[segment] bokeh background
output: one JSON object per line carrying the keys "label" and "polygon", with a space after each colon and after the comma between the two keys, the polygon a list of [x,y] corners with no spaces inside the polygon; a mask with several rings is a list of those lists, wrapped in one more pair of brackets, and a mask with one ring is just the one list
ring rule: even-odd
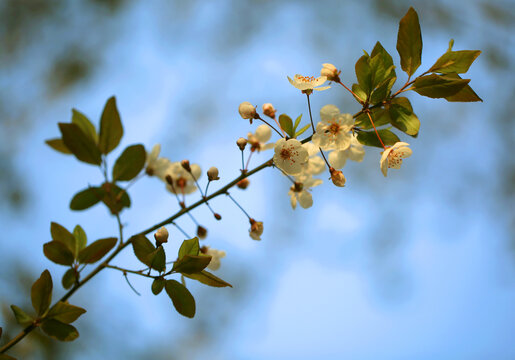
{"label": "bokeh background", "polygon": [[[188,282],[197,302],[197,316],[192,320],[177,315],[166,295],[152,296],[148,280],[129,277],[141,296],[134,294],[118,271],[105,270],[77,293],[70,301],[89,310],[76,324],[82,336],[74,343],[57,343],[35,333],[11,352],[21,359],[436,359],[513,359],[515,326],[514,145],[514,1],[435,1],[172,1],[88,0],[64,2],[55,0],[4,0],[0,2],[0,204],[0,324],[5,330],[0,344],[20,330],[7,306],[16,304],[29,309],[30,285],[46,267],[51,270],[55,285],[54,299],[64,293],[59,282],[65,268],[52,264],[42,255],[42,244],[50,240],[49,225],[52,220],[71,228],[81,223],[91,240],[117,234],[116,222],[101,205],[83,213],[68,210],[70,198],[83,187],[101,182],[101,174],[94,168],[52,151],[43,141],[58,136],[57,122],[69,122],[73,106],[97,122],[106,99],[115,94],[126,131],[120,148],[113,154],[111,164],[124,145],[162,143],[162,154],[173,160],[189,159],[203,167],[219,166],[223,183],[237,176],[241,158],[234,141],[254,129],[236,113],[239,102],[273,103],[280,113],[308,115],[304,97],[286,81],[287,74],[317,74],[325,61],[342,68],[342,80],[349,85],[355,82],[354,64],[364,50],[370,51],[378,39],[399,64],[395,48],[398,22],[411,5],[419,12],[424,45],[421,69],[427,69],[447,48],[449,38],[455,38],[455,50],[478,49],[484,51],[466,75],[484,103],[460,104],[408,95],[422,124],[418,139],[402,138],[412,144],[413,156],[385,179],[379,170],[379,150],[368,149],[364,162],[346,164],[347,187],[340,189],[327,182],[313,190],[314,207],[292,211],[287,193],[290,183],[275,170],[268,169],[251,178],[250,189],[231,192],[253,216],[266,224],[262,242],[249,239],[247,218],[225,197],[211,202],[224,219],[217,223],[206,208],[195,210],[194,215],[210,232],[204,243],[228,253],[216,274],[233,284],[233,289],[215,289]],[[177,211],[177,203],[157,179],[144,179],[131,188],[133,207],[122,214],[126,234],[136,233]],[[344,90],[336,86],[311,98],[315,119],[321,107],[330,102],[353,114],[360,108]],[[140,267],[129,248],[113,263],[136,269]],[[166,246],[170,258],[185,237],[170,226],[172,240]],[[186,217],[178,222],[189,233],[194,234],[194,224]],[[252,160],[255,166],[272,155],[264,153]],[[398,67],[399,84],[406,80]]]}

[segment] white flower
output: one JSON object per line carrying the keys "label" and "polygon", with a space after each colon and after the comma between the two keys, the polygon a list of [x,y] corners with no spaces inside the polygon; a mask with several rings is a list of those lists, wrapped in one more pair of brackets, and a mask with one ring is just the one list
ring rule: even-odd
{"label": "white flower", "polygon": [[308,159],[308,153],[299,140],[293,139],[286,140],[282,138],[275,143],[275,153],[273,159],[275,165],[287,174],[292,175],[299,175],[304,164]]}
{"label": "white flower", "polygon": [[193,192],[197,189],[195,182],[192,175],[198,180],[201,175],[201,169],[199,165],[195,164],[190,165],[191,173],[184,169],[180,162],[171,163],[166,172],[165,177],[170,177],[172,181],[172,184],[168,183],[166,188],[171,192],[177,194],[189,194]]}
{"label": "white flower", "polygon": [[339,82],[340,80],[339,76],[341,72],[332,64],[328,63],[324,63],[322,68],[321,71],[321,75],[326,77],[328,81],[334,81]]}
{"label": "white flower", "polygon": [[221,258],[223,258],[226,256],[226,252],[208,247],[206,245],[207,251],[206,249],[204,253],[212,257],[210,262],[207,267],[208,268],[212,270],[216,270],[220,268],[221,264]]}
{"label": "white flower", "polygon": [[387,176],[387,169],[390,168],[399,169],[402,163],[402,159],[408,157],[412,155],[412,151],[407,143],[403,142],[397,142],[392,146],[386,149],[382,154],[380,162],[380,167],[382,172],[385,177]]}
{"label": "white flower", "polygon": [[240,116],[244,119],[253,119],[257,117],[256,107],[254,106],[249,102],[242,102],[239,106],[239,112]]}
{"label": "white flower", "polygon": [[309,77],[296,74],[293,80],[289,76],[288,79],[293,86],[302,91],[309,94],[314,90],[320,91],[325,90],[330,88],[330,86],[316,88],[323,84],[327,79],[324,75],[317,78],[313,77]]}
{"label": "white flower", "polygon": [[331,165],[336,168],[340,169],[344,167],[347,159],[358,162],[360,162],[364,159],[365,151],[363,146],[357,139],[357,135],[352,135],[350,146],[346,150],[334,151],[329,154],[328,160]]}
{"label": "white flower", "polygon": [[318,154],[320,155],[319,148],[310,142],[308,142],[303,144],[303,146],[308,152],[308,160],[303,167],[302,172],[303,175],[316,175],[322,173],[325,169],[325,162]]}
{"label": "white flower", "polygon": [[249,221],[251,225],[251,227],[249,230],[249,234],[252,239],[257,240],[261,240],[261,236],[264,230],[263,222],[255,221],[252,217]]}
{"label": "white flower", "polygon": [[310,176],[303,175],[296,178],[296,182],[290,189],[289,194],[292,208],[295,209],[298,202],[302,208],[308,208],[312,206],[313,202],[312,195],[308,190],[323,183],[322,180],[314,178]]}
{"label": "white flower", "polygon": [[167,230],[163,225],[162,227],[158,229],[154,235],[154,237],[157,243],[161,244],[162,243],[166,243],[168,240],[169,234]]}
{"label": "white flower", "polygon": [[269,126],[264,124],[257,127],[255,132],[253,135],[250,131],[248,134],[248,142],[251,146],[251,151],[259,151],[266,150],[270,149],[274,147],[274,143],[264,144],[271,139],[271,130]]}
{"label": "white flower", "polygon": [[342,172],[343,171],[335,170],[334,168],[330,168],[331,179],[334,185],[340,187],[344,187],[346,182],[346,179]]}
{"label": "white flower", "polygon": [[160,144],[156,144],[153,148],[151,152],[147,155],[146,166],[146,170],[145,168],[146,173],[150,176],[155,176],[159,178],[164,181],[165,174],[167,170],[171,163],[168,159],[163,157],[159,158],[160,148],[161,150]]}
{"label": "white flower", "polygon": [[324,150],[344,150],[349,147],[351,140],[351,135],[350,131],[355,123],[351,114],[341,114],[338,108],[334,105],[325,105],[320,112],[321,121],[317,124],[315,133],[312,138],[313,143]]}

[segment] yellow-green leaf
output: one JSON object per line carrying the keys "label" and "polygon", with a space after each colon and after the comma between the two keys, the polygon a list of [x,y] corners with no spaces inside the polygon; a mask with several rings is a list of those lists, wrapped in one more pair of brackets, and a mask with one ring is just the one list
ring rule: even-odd
{"label": "yellow-green leaf", "polygon": [[145,164],[146,156],[146,152],[144,146],[139,144],[127,147],[116,161],[112,173],[114,181],[127,181],[131,180],[139,174],[143,168]]}
{"label": "yellow-green leaf", "polygon": [[413,75],[420,65],[421,61],[422,48],[423,46],[420,26],[417,12],[412,7],[411,6],[405,16],[400,20],[398,33],[397,44],[396,48],[400,56],[401,67],[409,76]]}
{"label": "yellow-green leaf", "polygon": [[76,247],[76,240],[73,234],[66,229],[66,228],[59,224],[55,222],[51,222],[51,235],[53,240],[59,242],[63,244],[73,253]]}
{"label": "yellow-green leaf", "polygon": [[196,237],[188,240],[184,240],[179,250],[178,255],[178,260],[182,259],[185,255],[195,255],[195,256],[199,254],[200,247],[199,246],[199,239]]}
{"label": "yellow-green leaf", "polygon": [[471,65],[474,61],[482,52],[478,50],[463,50],[461,51],[449,51],[443,54],[429,70],[430,72],[445,73],[466,73]]}
{"label": "yellow-green leaf", "polygon": [[132,240],[132,245],[135,256],[144,264],[150,267],[151,261],[149,257],[156,249],[154,245],[143,235],[136,235]]}
{"label": "yellow-green leaf", "polygon": [[290,137],[294,137],[293,128],[293,124],[292,120],[289,116],[285,114],[281,114],[279,117],[279,123],[283,131],[284,130]]}
{"label": "yellow-green leaf", "polygon": [[76,243],[75,252],[76,256],[78,256],[79,252],[86,247],[87,243],[87,236],[85,232],[81,226],[80,225],[76,225],[74,229],[73,234],[75,238],[75,245]]}
{"label": "yellow-green leaf", "polygon": [[61,282],[64,289],[68,289],[72,287],[76,282],[78,279],[79,274],[75,269],[71,268],[65,272],[65,273],[62,278]]}
{"label": "yellow-green leaf", "polygon": [[119,113],[116,105],[116,101],[115,97],[111,97],[107,101],[102,114],[100,124],[100,129],[98,146],[102,154],[107,154],[117,147],[123,135],[123,129]]}
{"label": "yellow-green leaf", "polygon": [[22,309],[15,305],[11,305],[11,308],[15,316],[16,320],[20,325],[25,326],[29,325],[33,323],[34,319],[23,311]]}
{"label": "yellow-green leaf", "polygon": [[74,260],[74,255],[63,243],[56,241],[51,241],[43,245],[43,250],[44,254],[48,259],[57,264],[69,266],[73,264]]}
{"label": "yellow-green leaf", "polygon": [[72,109],[72,123],[76,124],[82,131],[85,135],[89,137],[95,144],[98,143],[98,136],[96,130],[94,126],[88,118],[83,114],[75,109]]}
{"label": "yellow-green leaf", "polygon": [[173,271],[178,272],[185,274],[190,274],[199,272],[205,269],[210,262],[212,257],[211,256],[199,255],[196,256],[192,255],[186,255],[175,262],[172,269]]}
{"label": "yellow-green leaf", "polygon": [[62,341],[72,341],[79,337],[79,334],[77,330],[74,326],[64,323],[54,319],[49,319],[42,322],[41,328],[47,335],[55,339]]}
{"label": "yellow-green leaf", "polygon": [[98,261],[103,257],[115,246],[117,242],[117,238],[113,237],[102,239],[96,241],[92,243],[82,250],[80,252],[78,258],[79,262],[85,264],[83,263],[89,264],[94,263]]}
{"label": "yellow-green leaf", "polygon": [[[383,147],[376,134],[375,131],[358,131],[357,138],[360,143],[364,145],[377,147],[381,148]],[[397,135],[387,129],[378,130],[378,133],[385,146],[386,145],[392,145],[400,141]]]}
{"label": "yellow-green leaf", "polygon": [[77,124],[69,123],[59,123],[58,125],[62,135],[62,140],[65,145],[74,155],[77,159],[83,162],[95,165],[101,165],[101,154],[96,144],[89,137],[84,134]]}
{"label": "yellow-green leaf", "polygon": [[74,322],[74,321],[87,311],[82,308],[72,305],[66,302],[60,301],[52,307],[45,318],[50,319],[54,319],[67,324]]}
{"label": "yellow-green leaf", "polygon": [[183,276],[196,280],[206,285],[214,287],[232,287],[232,285],[219,278],[213,274],[205,270],[202,271],[197,273],[189,274],[183,274]]}
{"label": "yellow-green leaf", "polygon": [[152,283],[151,288],[152,292],[154,295],[158,295],[162,290],[163,289],[165,284],[165,280],[163,278],[159,277],[160,278],[155,278],[153,282]]}
{"label": "yellow-green leaf", "polygon": [[175,280],[167,280],[165,284],[165,289],[173,304],[176,310],[182,315],[190,318],[194,317],[196,309],[195,301],[193,297],[186,287],[180,283]]}
{"label": "yellow-green leaf", "polygon": [[417,78],[414,83],[414,90],[421,95],[433,98],[445,98],[456,94],[469,83],[470,79],[459,79],[443,75],[433,74]]}
{"label": "yellow-green leaf", "polygon": [[105,192],[102,188],[98,187],[90,187],[83,190],[74,195],[70,203],[70,209],[73,210],[78,211],[87,209],[95,205],[102,200],[105,196]]}
{"label": "yellow-green leaf", "polygon": [[72,153],[66,146],[61,138],[57,138],[53,139],[49,139],[44,142],[55,150],[64,154],[72,154]]}
{"label": "yellow-green leaf", "polygon": [[51,303],[53,285],[51,276],[48,270],[45,270],[41,275],[39,279],[32,285],[31,294],[31,298],[32,304],[38,316],[42,316],[48,309]]}

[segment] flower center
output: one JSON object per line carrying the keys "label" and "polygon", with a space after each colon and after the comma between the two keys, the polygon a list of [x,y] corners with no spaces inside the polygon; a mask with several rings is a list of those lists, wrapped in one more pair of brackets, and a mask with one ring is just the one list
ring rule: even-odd
{"label": "flower center", "polygon": [[337,135],[338,134],[340,130],[340,126],[338,124],[334,123],[332,123],[329,128],[329,132],[333,135]]}
{"label": "flower center", "polygon": [[302,82],[311,82],[316,80],[317,79],[313,76],[310,77],[306,76],[300,76],[296,79]]}
{"label": "flower center", "polygon": [[396,165],[400,165],[402,162],[402,156],[399,154],[394,151],[396,150],[392,150],[388,155],[388,167],[391,167]]}
{"label": "flower center", "polygon": [[283,160],[286,160],[291,158],[291,154],[290,150],[286,149],[288,148],[283,148],[281,151],[280,155]]}
{"label": "flower center", "polygon": [[176,180],[176,182],[178,187],[182,189],[186,187],[187,180],[185,178],[181,177]]}

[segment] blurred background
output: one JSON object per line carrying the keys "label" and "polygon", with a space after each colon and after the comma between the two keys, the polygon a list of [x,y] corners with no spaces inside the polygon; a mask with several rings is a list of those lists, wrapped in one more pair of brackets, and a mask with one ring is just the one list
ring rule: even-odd
{"label": "blurred background", "polygon": [[[69,201],[77,191],[103,181],[95,168],[53,151],[43,141],[58,136],[57,122],[69,122],[72,107],[84,112],[96,125],[107,97],[115,94],[126,132],[120,146],[111,157],[111,165],[125,146],[142,142],[147,149],[161,142],[163,155],[175,161],[187,158],[205,169],[218,166],[222,180],[213,190],[237,176],[241,157],[234,140],[256,129],[238,116],[239,102],[273,103],[280,113],[308,116],[305,98],[285,78],[295,74],[318,75],[322,64],[329,61],[341,69],[343,83],[355,83],[354,62],[380,40],[399,66],[396,44],[398,21],[412,5],[420,17],[424,46],[421,70],[427,69],[447,49],[449,38],[455,38],[454,50],[477,49],[484,51],[466,75],[484,103],[450,103],[408,94],[422,125],[418,138],[400,137],[412,145],[413,156],[385,179],[379,169],[379,149],[368,149],[363,163],[348,162],[344,170],[348,183],[342,190],[327,182],[313,190],[314,207],[292,211],[287,193],[291,183],[272,168],[251,177],[247,191],[233,190],[232,194],[265,228],[261,243],[249,239],[247,218],[224,196],[210,203],[224,218],[218,223],[204,206],[193,214],[210,231],[203,244],[228,252],[216,274],[234,285],[232,289],[211,288],[187,282],[197,302],[197,315],[193,320],[177,315],[167,295],[152,296],[148,279],[129,277],[141,296],[134,294],[118,271],[105,270],[80,290],[70,302],[89,310],[76,324],[81,336],[74,343],[58,343],[34,332],[10,353],[21,359],[435,359],[515,359],[515,218],[514,208],[515,162],[512,152],[515,137],[513,97],[515,93],[513,72],[515,9],[511,0],[428,1],[173,1],[87,0],[68,2],[44,0],[2,0],[0,4],[0,191],[3,199],[0,208],[0,325],[5,329],[0,344],[20,331],[8,306],[12,303],[30,310],[30,285],[46,267],[54,277],[54,300],[64,293],[59,281],[65,269],[48,261],[42,254],[42,244],[50,240],[50,221],[55,221],[70,229],[80,223],[92,240],[117,234],[116,222],[101,205],[84,212],[70,212]],[[143,179],[131,188],[132,208],[121,214],[129,236],[177,212],[177,203],[157,179]],[[344,112],[355,113],[360,108],[340,86],[312,96],[315,120],[322,105],[333,103]],[[138,270],[141,266],[128,248],[113,263]],[[170,226],[171,240],[165,247],[171,259],[185,236]],[[187,216],[177,222],[191,235],[196,228]],[[272,155],[269,151],[253,158],[251,168]],[[398,65],[398,84],[407,79]]]}

